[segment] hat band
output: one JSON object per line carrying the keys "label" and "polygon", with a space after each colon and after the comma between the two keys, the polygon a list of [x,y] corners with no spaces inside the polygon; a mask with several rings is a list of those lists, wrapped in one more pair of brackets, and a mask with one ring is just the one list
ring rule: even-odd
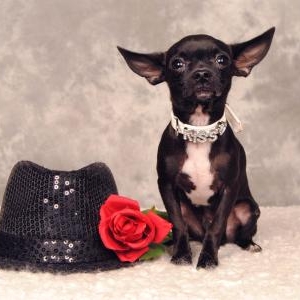
{"label": "hat band", "polygon": [[111,251],[105,249],[100,239],[86,240],[78,239],[74,240],[70,239],[41,239],[29,237],[23,237],[21,238],[4,232],[0,232],[0,256],[17,260],[37,263],[56,264],[61,264],[68,263],[66,264],[79,263],[88,263],[100,261],[104,261],[110,259],[115,258],[115,254]]}

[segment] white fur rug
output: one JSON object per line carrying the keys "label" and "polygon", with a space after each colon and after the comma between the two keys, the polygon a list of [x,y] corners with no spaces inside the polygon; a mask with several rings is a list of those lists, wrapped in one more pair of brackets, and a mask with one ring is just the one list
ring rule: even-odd
{"label": "white fur rug", "polygon": [[270,299],[274,300],[279,299],[300,299],[300,207],[282,207],[262,208],[262,213],[259,223],[259,229],[255,241],[263,247],[263,253],[251,253],[244,251],[233,245],[227,245],[221,248],[219,252],[220,266],[213,270],[196,270],[195,266],[201,245],[193,243],[194,266],[175,266],[168,262],[170,258],[167,254],[158,260],[126,269],[94,274],[54,275],[50,274],[8,271],[0,271],[0,300],[28,299],[75,300],[93,299],[97,300],[114,299],[218,299],[224,300],[229,299]]}

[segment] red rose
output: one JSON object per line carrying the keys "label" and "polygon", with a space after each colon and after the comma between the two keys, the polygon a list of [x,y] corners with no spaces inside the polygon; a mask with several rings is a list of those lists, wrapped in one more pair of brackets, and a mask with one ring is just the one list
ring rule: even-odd
{"label": "red rose", "polygon": [[152,243],[161,243],[172,228],[172,224],[161,218],[151,211],[146,214],[141,212],[138,202],[125,197],[115,195],[111,195],[102,206],[100,210],[100,215],[99,232],[104,245],[109,249],[113,250],[121,261],[134,262],[149,250],[149,245]]}

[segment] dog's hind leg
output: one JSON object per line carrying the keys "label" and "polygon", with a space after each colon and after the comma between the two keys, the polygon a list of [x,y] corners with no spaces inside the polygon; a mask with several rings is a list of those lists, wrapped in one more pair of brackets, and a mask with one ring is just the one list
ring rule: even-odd
{"label": "dog's hind leg", "polygon": [[187,203],[181,202],[181,212],[184,220],[188,227],[189,236],[190,240],[193,240],[202,242],[203,239],[205,234],[205,229],[202,225],[203,216],[203,212],[198,208],[193,207]]}
{"label": "dog's hind leg", "polygon": [[242,200],[237,203],[234,208],[234,214],[236,218],[240,224],[236,229],[234,243],[241,247],[243,249],[248,250],[252,252],[259,252],[263,249],[260,246],[253,242],[253,237],[257,230],[257,221],[260,215],[260,211],[257,205],[253,205],[252,201],[246,200]]}

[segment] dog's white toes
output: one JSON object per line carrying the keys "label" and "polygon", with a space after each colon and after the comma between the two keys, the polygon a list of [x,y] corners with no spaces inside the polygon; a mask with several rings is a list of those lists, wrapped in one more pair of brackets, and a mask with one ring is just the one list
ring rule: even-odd
{"label": "dog's white toes", "polygon": [[249,251],[253,253],[261,252],[262,250],[262,248],[257,244],[254,243],[250,245],[249,246],[247,249]]}

